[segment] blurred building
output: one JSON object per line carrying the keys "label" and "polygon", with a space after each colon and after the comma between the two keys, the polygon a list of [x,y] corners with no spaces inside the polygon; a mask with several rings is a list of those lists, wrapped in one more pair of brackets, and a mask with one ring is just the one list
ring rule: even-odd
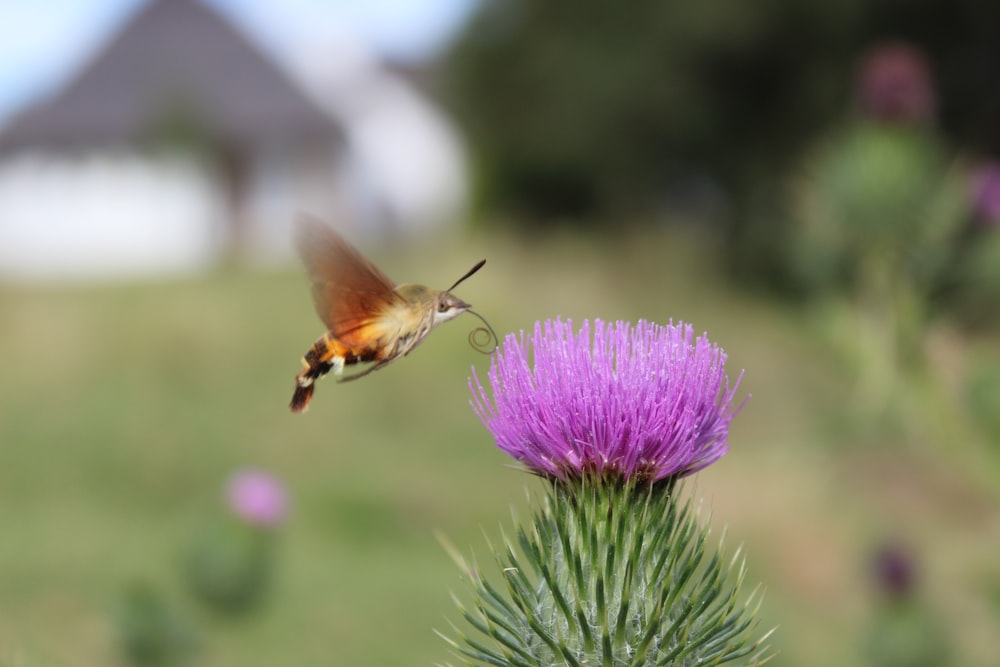
{"label": "blurred building", "polygon": [[93,59],[53,97],[16,115],[0,132],[0,276],[35,278],[108,277],[183,271],[212,265],[226,258],[279,259],[290,254],[290,227],[297,212],[306,211],[327,219],[353,237],[410,234],[456,221],[464,206],[466,187],[462,148],[448,120],[404,79],[371,61],[358,65],[352,75],[325,82],[320,68],[306,86],[281,69],[222,17],[196,0],[153,0],[139,10]]}

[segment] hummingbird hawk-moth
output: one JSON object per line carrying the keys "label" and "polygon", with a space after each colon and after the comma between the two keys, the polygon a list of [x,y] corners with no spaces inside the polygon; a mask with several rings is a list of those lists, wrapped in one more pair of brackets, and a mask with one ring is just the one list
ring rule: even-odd
{"label": "hummingbird hawk-moth", "polygon": [[315,218],[302,217],[298,222],[296,244],[312,285],[312,295],[317,314],[328,330],[310,348],[302,359],[303,370],[295,376],[296,385],[289,409],[297,413],[304,411],[310,402],[316,381],[331,371],[340,377],[346,366],[362,363],[372,364],[361,372],[339,378],[339,382],[355,380],[382,368],[412,351],[435,327],[469,310],[472,306],[450,293],[454,288],[481,268],[486,260],[481,260],[450,287],[443,291],[416,284],[397,285],[331,228]]}

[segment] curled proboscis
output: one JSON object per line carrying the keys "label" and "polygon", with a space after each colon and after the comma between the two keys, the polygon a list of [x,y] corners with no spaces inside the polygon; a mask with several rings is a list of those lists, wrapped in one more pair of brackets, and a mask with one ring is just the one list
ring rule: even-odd
{"label": "curled proboscis", "polygon": [[471,346],[476,350],[484,354],[489,354],[496,350],[499,345],[499,340],[497,335],[489,323],[480,315],[474,311],[468,310],[467,312],[473,315],[482,321],[485,326],[477,327],[470,331],[468,339]]}

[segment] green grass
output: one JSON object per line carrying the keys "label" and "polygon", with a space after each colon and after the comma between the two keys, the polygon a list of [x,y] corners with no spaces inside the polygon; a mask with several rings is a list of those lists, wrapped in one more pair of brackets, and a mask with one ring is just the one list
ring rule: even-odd
{"label": "green grass", "polygon": [[[293,499],[292,517],[282,532],[279,577],[263,614],[216,626],[203,637],[200,665],[430,665],[452,659],[434,632],[458,618],[448,592],[467,593],[467,582],[433,536],[438,530],[489,569],[483,531],[493,540],[535,481],[512,469],[469,409],[466,381],[470,364],[485,370],[489,362],[465,342],[476,320],[462,318],[440,329],[407,359],[352,385],[321,381],[309,413],[297,417],[286,410],[300,356],[321,332],[299,269],[274,273],[232,272],[175,282],[81,287],[1,287],[0,304],[0,665],[118,665],[113,614],[120,591],[134,579],[150,580],[183,604],[177,565],[185,541],[221,503],[221,486],[234,468],[264,466],[286,481]],[[1000,648],[995,601],[1000,584],[997,494],[948,447],[922,441],[867,442],[839,423],[851,387],[807,312],[726,288],[702,240],[663,234],[599,244],[568,235],[525,241],[485,236],[377,254],[378,263],[394,278],[444,287],[483,255],[490,263],[458,291],[503,334],[548,317],[682,319],[707,332],[729,352],[731,372],[747,369],[743,388],[754,396],[733,425],[730,455],[698,477],[693,490],[712,504],[714,523],[729,526],[730,543],[746,542],[751,580],[765,583],[764,623],[779,625],[775,665],[853,665],[870,608],[864,564],[871,547],[884,535],[901,536],[920,547],[926,583],[923,592],[954,637],[962,665],[993,665]]]}

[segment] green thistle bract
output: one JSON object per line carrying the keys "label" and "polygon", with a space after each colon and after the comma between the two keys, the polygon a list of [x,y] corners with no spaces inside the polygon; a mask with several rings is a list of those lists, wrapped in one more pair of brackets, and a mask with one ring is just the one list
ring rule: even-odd
{"label": "green thistle bract", "polygon": [[739,551],[726,561],[699,522],[689,502],[677,502],[675,482],[610,484],[588,483],[555,483],[535,512],[529,528],[518,528],[515,540],[508,539],[496,556],[503,581],[498,585],[470,570],[477,591],[472,605],[463,607],[463,616],[478,632],[451,644],[470,664],[521,667],[552,666],[672,666],[736,664],[761,665],[769,656],[764,636],[755,640],[757,592],[740,602],[738,592],[746,571]]}

